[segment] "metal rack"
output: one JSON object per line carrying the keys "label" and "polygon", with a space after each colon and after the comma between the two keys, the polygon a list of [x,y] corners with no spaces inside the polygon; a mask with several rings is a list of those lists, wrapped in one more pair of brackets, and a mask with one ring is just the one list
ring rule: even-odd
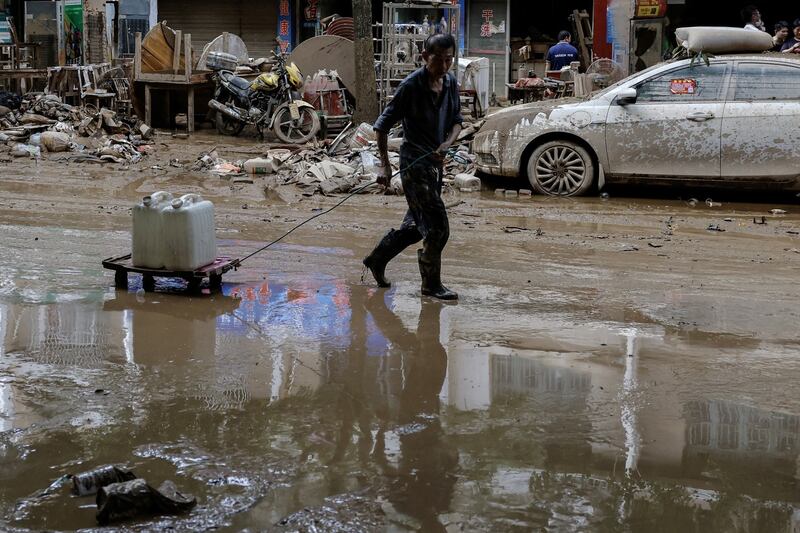
{"label": "metal rack", "polygon": [[[408,3],[390,2],[383,5],[383,23],[375,26],[375,41],[379,65],[378,72],[378,81],[381,109],[385,107],[392,98],[394,90],[405,77],[423,64],[421,54],[426,39],[432,34],[437,32],[440,18],[444,16],[448,29],[438,28],[453,35],[457,44],[459,39],[460,17],[460,6],[447,3],[438,4]],[[414,11],[420,21],[424,20],[424,15],[436,12],[436,18],[429,20],[427,27],[423,22],[399,22],[401,12],[405,14],[409,11]],[[458,65],[458,45],[454,51],[454,65]]]}

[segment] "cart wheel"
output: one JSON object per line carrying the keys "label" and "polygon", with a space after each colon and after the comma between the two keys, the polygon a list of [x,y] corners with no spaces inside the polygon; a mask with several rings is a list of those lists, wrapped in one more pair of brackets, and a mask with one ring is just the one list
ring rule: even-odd
{"label": "cart wheel", "polygon": [[126,290],[128,289],[128,276],[126,271],[122,270],[116,270],[114,278],[115,282],[115,286],[117,289]]}
{"label": "cart wheel", "polygon": [[155,279],[152,275],[144,274],[143,276],[142,285],[143,289],[147,292],[155,292]]}
{"label": "cart wheel", "polygon": [[192,278],[187,279],[187,290],[191,293],[195,294],[200,293],[201,283],[201,278],[192,277]]}
{"label": "cart wheel", "polygon": [[221,292],[222,288],[222,276],[213,274],[209,278],[209,288],[211,293]]}

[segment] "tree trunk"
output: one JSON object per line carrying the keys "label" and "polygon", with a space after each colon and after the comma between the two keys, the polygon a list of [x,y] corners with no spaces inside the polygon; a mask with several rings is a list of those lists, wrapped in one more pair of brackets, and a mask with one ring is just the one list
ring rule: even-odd
{"label": "tree trunk", "polygon": [[374,60],[374,50],[372,38],[372,17],[371,0],[352,0],[354,19],[355,40],[354,44],[356,84],[355,90],[356,104],[353,121],[357,125],[363,122],[373,124],[379,114],[379,108],[377,96]]}

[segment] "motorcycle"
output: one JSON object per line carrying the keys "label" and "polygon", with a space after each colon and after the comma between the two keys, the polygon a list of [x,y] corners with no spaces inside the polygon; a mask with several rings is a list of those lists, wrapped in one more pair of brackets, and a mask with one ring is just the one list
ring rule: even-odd
{"label": "motorcycle", "polygon": [[272,71],[262,73],[253,82],[237,76],[232,71],[221,69],[215,72],[214,79],[216,86],[214,96],[208,106],[216,112],[216,128],[220,134],[237,136],[247,124],[255,126],[262,138],[265,130],[272,130],[282,142],[299,144],[306,143],[316,135],[321,125],[315,108],[300,98],[295,91],[299,91],[303,84],[302,74],[294,63],[287,64],[284,54],[273,53],[276,64]]}

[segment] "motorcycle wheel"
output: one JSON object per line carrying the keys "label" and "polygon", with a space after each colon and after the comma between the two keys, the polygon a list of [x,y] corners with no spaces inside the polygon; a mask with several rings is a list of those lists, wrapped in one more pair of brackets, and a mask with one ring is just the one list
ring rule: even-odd
{"label": "motorcycle wheel", "polygon": [[273,131],[278,138],[285,143],[300,144],[305,143],[312,139],[317,133],[320,127],[319,118],[314,109],[307,107],[299,107],[299,117],[296,121],[291,118],[291,113],[288,104],[283,104],[276,111],[273,127]]}
{"label": "motorcycle wheel", "polygon": [[215,119],[215,123],[218,133],[229,136],[238,136],[244,128],[246,124],[242,122],[229,117],[223,113],[217,111]]}

